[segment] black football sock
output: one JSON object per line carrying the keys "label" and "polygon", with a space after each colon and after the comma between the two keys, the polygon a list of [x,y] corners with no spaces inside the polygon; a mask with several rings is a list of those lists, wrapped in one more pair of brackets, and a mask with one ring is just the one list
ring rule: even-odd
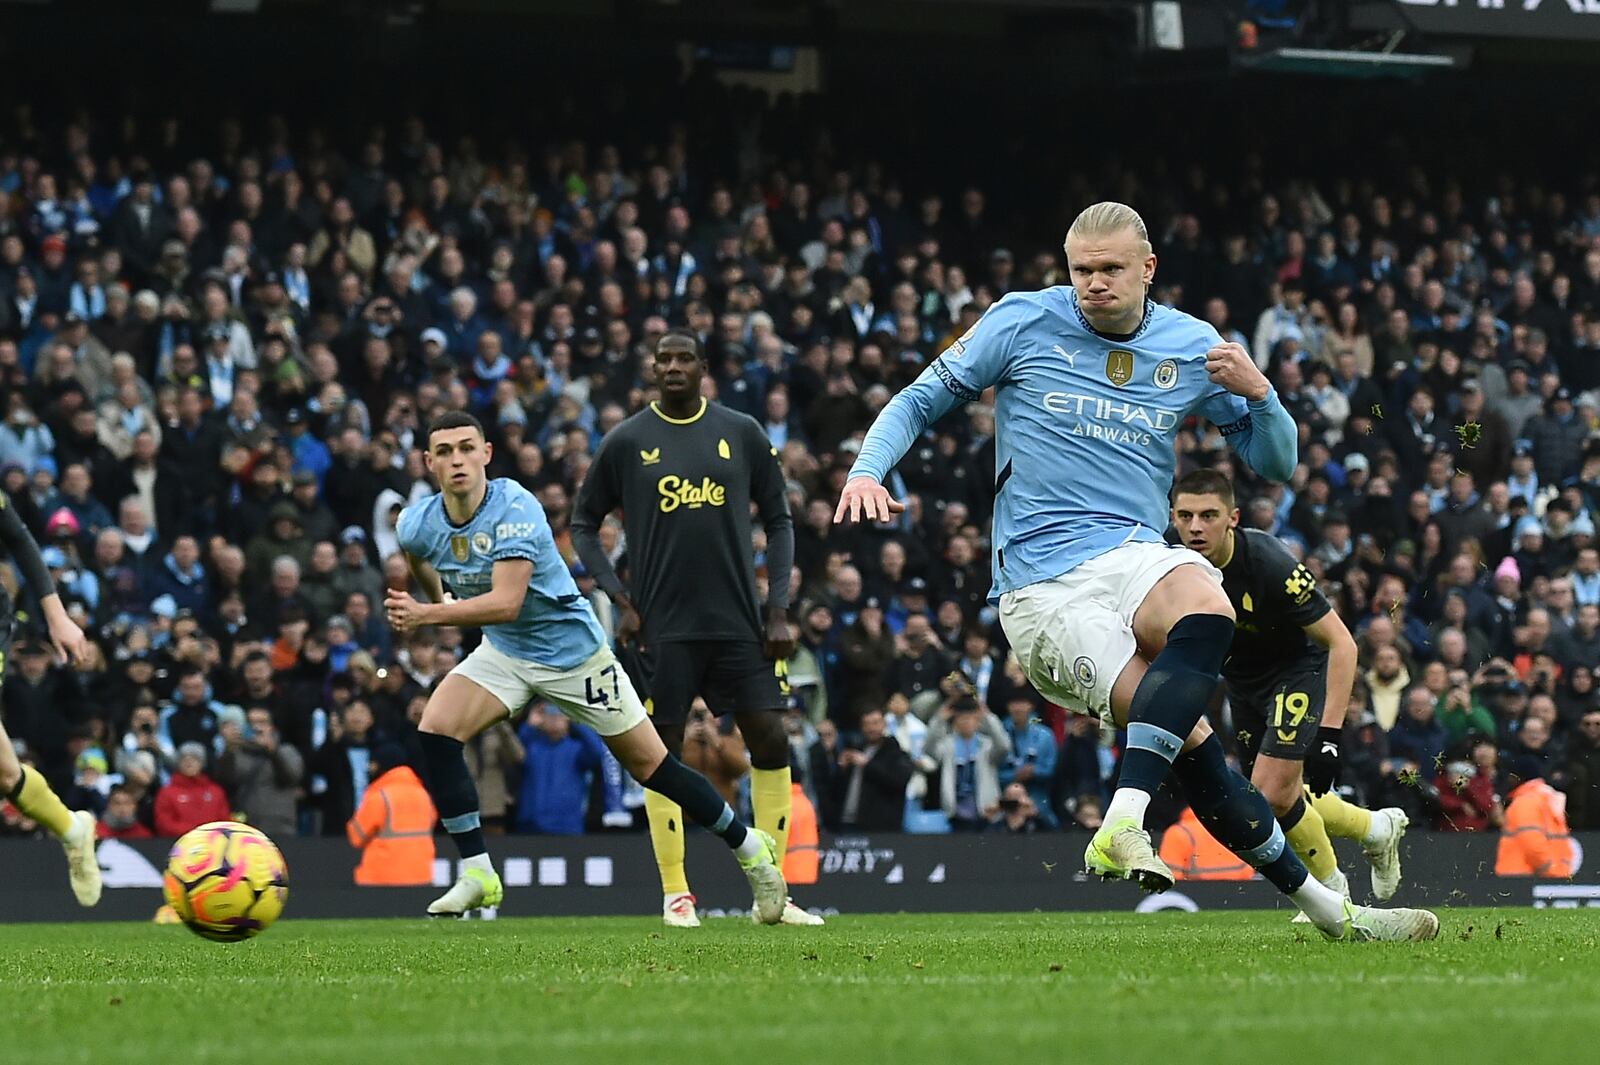
{"label": "black football sock", "polygon": [[733,811],[711,783],[702,775],[688,767],[669,753],[656,771],[643,784],[646,788],[659,793],[677,803],[689,819],[721,836],[731,848],[737,849],[744,844],[748,831],[745,825],[736,818]]}
{"label": "black football sock", "polygon": [[434,733],[418,732],[418,737],[427,771],[429,791],[439,812],[443,825],[452,838],[463,860],[487,854],[481,823],[478,793],[464,755],[464,744],[455,738]]}

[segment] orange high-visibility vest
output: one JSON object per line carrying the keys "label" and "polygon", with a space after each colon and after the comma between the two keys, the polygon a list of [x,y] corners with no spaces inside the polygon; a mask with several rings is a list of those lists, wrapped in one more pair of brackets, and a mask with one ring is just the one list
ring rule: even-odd
{"label": "orange high-visibility vest", "polygon": [[1495,871],[1500,876],[1531,876],[1551,878],[1570,878],[1575,872],[1575,847],[1556,791],[1542,779],[1533,779],[1512,791],[1499,843]]}
{"label": "orange high-visibility vest", "polygon": [[793,783],[788,845],[782,868],[785,881],[790,884],[814,884],[818,881],[819,861],[819,840],[817,818],[815,809],[799,783]]}
{"label": "orange high-visibility vest", "polygon": [[352,845],[363,850],[362,860],[355,871],[355,882],[360,885],[414,886],[431,884],[435,850],[432,830],[438,814],[425,788],[412,769],[402,765],[384,773],[369,785],[359,809],[347,824],[347,835]]}
{"label": "orange high-visibility vest", "polygon": [[1199,880],[1249,880],[1255,873],[1250,866],[1224,847],[1205,829],[1192,809],[1186,807],[1179,821],[1164,832],[1159,851],[1160,858],[1170,867],[1176,879]]}

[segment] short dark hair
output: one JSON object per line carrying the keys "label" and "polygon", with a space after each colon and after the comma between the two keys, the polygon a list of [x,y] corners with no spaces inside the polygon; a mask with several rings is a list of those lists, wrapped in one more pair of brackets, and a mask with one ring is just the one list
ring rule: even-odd
{"label": "short dark hair", "polygon": [[487,439],[484,427],[480,420],[468,412],[459,410],[447,410],[432,420],[428,427],[427,436],[430,441],[433,434],[439,431],[462,428],[470,428],[476,430],[481,437]]}
{"label": "short dark hair", "polygon": [[697,335],[684,329],[675,328],[662,335],[656,342],[656,353],[660,352],[668,343],[686,344],[693,350],[697,358],[702,362],[706,361],[706,355],[704,347]]}
{"label": "short dark hair", "polygon": [[1197,469],[1186,475],[1177,482],[1174,491],[1174,501],[1179,494],[1214,495],[1220,498],[1229,509],[1235,506],[1235,495],[1231,480],[1214,469]]}

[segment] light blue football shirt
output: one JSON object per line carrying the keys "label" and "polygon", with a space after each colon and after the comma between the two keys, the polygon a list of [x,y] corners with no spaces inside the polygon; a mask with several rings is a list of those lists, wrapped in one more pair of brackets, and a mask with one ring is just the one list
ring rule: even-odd
{"label": "light blue football shirt", "polygon": [[1162,543],[1169,520],[1168,498],[1175,474],[1174,438],[1188,416],[1197,414],[1218,425],[1234,450],[1254,469],[1271,480],[1288,481],[1297,461],[1297,427],[1273,391],[1261,402],[1248,402],[1213,383],[1204,369],[1206,352],[1221,341],[1213,326],[1182,312],[1148,302],[1140,329],[1124,340],[1095,333],[1081,313],[1073,287],[1061,286],[1036,292],[1014,293],[995,303],[971,330],[890,401],[871,426],[851,473],[882,480],[930,425],[959,404],[975,401],[987,387],[996,386],[996,500],[992,535],[995,582],[990,597],[1059,576],[1126,542]]}
{"label": "light blue football shirt", "polygon": [[555,669],[575,669],[593,656],[605,641],[604,633],[555,545],[553,532],[537,498],[512,479],[489,480],[486,494],[476,513],[465,523],[457,526],[447,515],[442,494],[437,493],[403,510],[397,525],[398,541],[405,551],[430,563],[439,573],[446,588],[459,600],[490,592],[494,563],[505,559],[528,559],[534,567],[518,618],[510,622],[483,627],[484,635],[492,646],[508,656]]}

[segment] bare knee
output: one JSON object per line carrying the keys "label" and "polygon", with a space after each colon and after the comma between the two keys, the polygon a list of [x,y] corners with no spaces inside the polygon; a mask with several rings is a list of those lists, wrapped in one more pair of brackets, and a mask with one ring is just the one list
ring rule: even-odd
{"label": "bare knee", "polygon": [[663,738],[649,721],[645,721],[626,732],[605,739],[607,746],[627,773],[641,783],[647,782],[670,756],[668,747],[663,743]]}
{"label": "bare knee", "polygon": [[1183,617],[1199,614],[1218,615],[1233,623],[1238,619],[1224,590],[1204,569],[1194,565],[1182,565],[1162,577],[1147,595],[1135,613],[1133,627],[1141,652],[1151,659],[1164,648],[1168,634]]}
{"label": "bare knee", "polygon": [[1196,749],[1206,742],[1214,733],[1208,720],[1202,717],[1191,731],[1182,748],[1182,752],[1186,754]]}
{"label": "bare knee", "polygon": [[1301,797],[1301,791],[1298,781],[1287,781],[1280,776],[1257,773],[1253,775],[1251,783],[1256,787],[1271,808],[1275,816],[1282,817],[1292,810]]}
{"label": "bare knee", "polygon": [[14,760],[0,759],[0,799],[4,799],[12,794],[21,782],[21,765]]}

